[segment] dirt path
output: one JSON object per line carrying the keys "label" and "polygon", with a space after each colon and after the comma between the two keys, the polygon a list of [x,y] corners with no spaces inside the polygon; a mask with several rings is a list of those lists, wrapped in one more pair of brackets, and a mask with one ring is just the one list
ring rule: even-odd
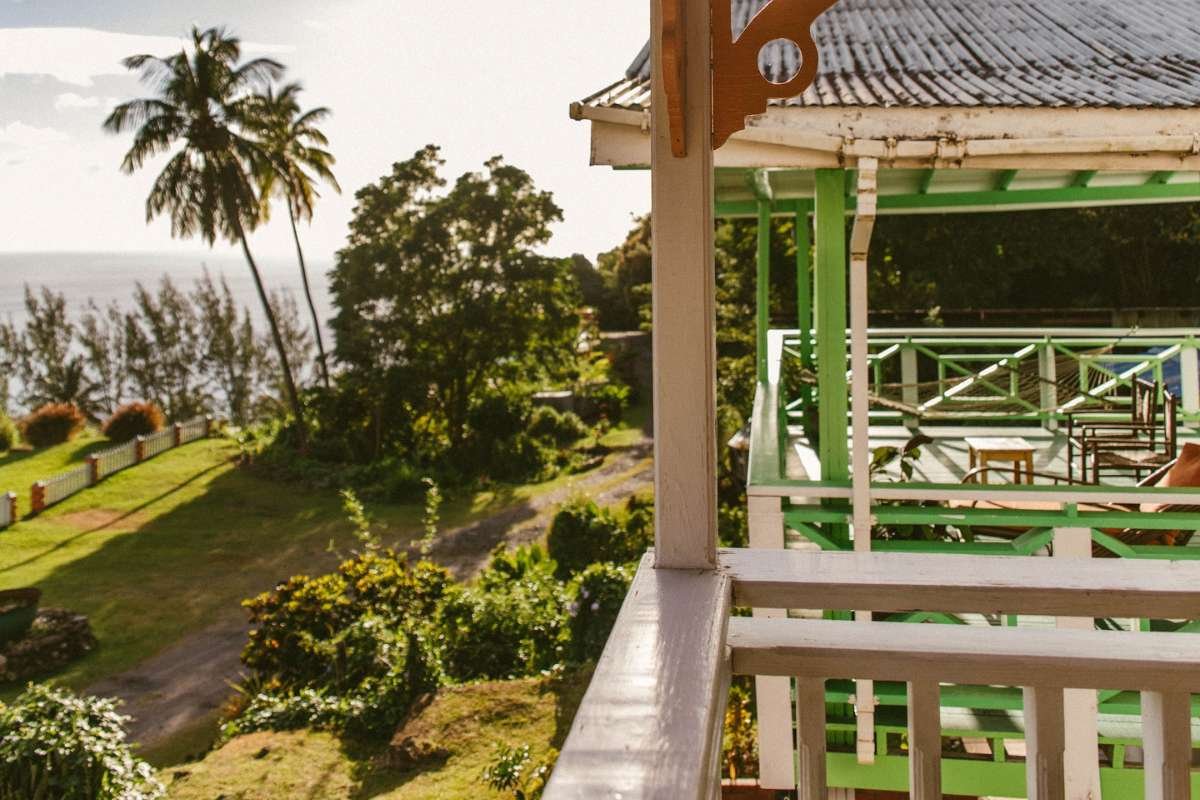
{"label": "dirt path", "polygon": [[[90,693],[119,698],[124,702],[122,712],[131,716],[130,738],[149,751],[214,719],[240,675],[239,655],[246,641],[247,625],[239,610],[232,609],[230,616],[187,636],[135,668],[87,687]],[[461,580],[474,575],[485,566],[493,549],[502,541],[512,547],[538,540],[544,535],[556,508],[574,495],[585,495],[602,504],[614,504],[652,485],[651,442],[647,439],[610,457],[601,468],[573,479],[560,487],[473,524],[441,533],[431,555]]]}

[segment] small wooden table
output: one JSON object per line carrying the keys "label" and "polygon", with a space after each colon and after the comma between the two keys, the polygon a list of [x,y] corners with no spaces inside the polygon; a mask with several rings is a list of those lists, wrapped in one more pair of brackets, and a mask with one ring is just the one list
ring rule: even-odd
{"label": "small wooden table", "polygon": [[[967,437],[965,440],[969,448],[970,470],[988,467],[990,462],[1007,462],[1013,464],[1014,483],[1032,485],[1034,481],[1034,453],[1036,448],[1026,440],[1020,437],[995,438],[987,437]],[[988,483],[988,473],[984,472],[977,476],[975,482],[980,482],[977,478],[982,477],[982,483]]]}

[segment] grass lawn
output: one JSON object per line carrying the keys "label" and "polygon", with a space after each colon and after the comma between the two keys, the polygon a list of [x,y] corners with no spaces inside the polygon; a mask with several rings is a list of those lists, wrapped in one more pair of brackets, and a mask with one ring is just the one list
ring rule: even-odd
{"label": "grass lawn", "polygon": [[[226,439],[210,439],[173,450],[120,474],[0,533],[0,589],[35,585],[43,590],[43,605],[68,608],[89,615],[101,647],[54,678],[76,689],[125,670],[189,634],[219,620],[242,615],[239,602],[296,573],[326,571],[336,562],[329,545],[347,551],[353,542],[336,493],[312,491],[268,480],[232,464],[237,447]],[[6,485],[20,487],[71,466],[94,448],[108,446],[103,440],[85,438],[41,453],[15,453],[0,461],[0,492]],[[450,528],[522,503],[579,477],[567,476],[540,485],[508,487],[450,498],[443,508],[442,525]],[[406,542],[420,533],[421,505],[371,505],[385,542]],[[18,687],[0,688],[0,696],[12,696]],[[28,489],[19,490],[27,503]]]}
{"label": "grass lawn", "polygon": [[329,734],[309,732],[255,734],[234,739],[201,761],[163,772],[172,782],[168,796],[174,800],[210,800],[215,797],[243,800],[271,800],[284,797],[310,797],[325,800],[468,800],[512,797],[489,789],[479,780],[483,770],[493,762],[497,744],[529,745],[534,765],[552,749],[561,747],[591,674],[586,670],[553,678],[481,683],[442,689],[431,703],[413,716],[396,737],[434,744],[447,752],[420,764],[400,767],[390,762],[386,751],[364,752],[345,746]]}
{"label": "grass lawn", "polygon": [[29,513],[30,489],[33,483],[82,466],[88,455],[112,447],[112,443],[92,429],[88,429],[73,441],[61,446],[39,450],[15,449],[0,456],[0,494],[12,491],[19,496],[19,514]]}

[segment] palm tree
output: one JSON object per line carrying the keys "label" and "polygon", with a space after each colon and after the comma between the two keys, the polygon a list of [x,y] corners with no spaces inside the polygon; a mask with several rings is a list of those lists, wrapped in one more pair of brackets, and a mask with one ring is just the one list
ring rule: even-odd
{"label": "palm tree", "polygon": [[128,69],[140,72],[143,82],[155,88],[157,95],[117,105],[103,125],[112,134],[136,129],[132,146],[123,160],[122,171],[131,175],[153,157],[175,151],[152,187],[146,202],[147,222],[164,213],[170,216],[173,237],[198,236],[212,246],[219,237],[240,245],[252,274],[280,362],[289,403],[295,417],[302,449],[307,444],[307,431],[299,397],[278,323],[245,235],[262,221],[261,205],[254,179],[270,156],[251,134],[255,128],[253,91],[279,78],[285,72],[282,63],[261,57],[241,64],[240,40],[219,27],[202,31],[192,28],[192,49],[164,58],[148,55],[129,56],[123,63]]}
{"label": "palm tree", "polygon": [[311,316],[323,382],[327,389],[331,386],[319,317],[313,300],[303,251],[297,229],[297,220],[312,220],[316,200],[320,197],[317,187],[318,181],[324,181],[340,194],[341,189],[332,171],[336,159],[327,149],[328,139],[317,126],[330,117],[331,111],[323,106],[302,112],[299,104],[300,84],[291,82],[276,92],[271,86],[256,100],[259,107],[253,117],[262,125],[258,134],[270,157],[258,177],[265,214],[269,216],[269,206],[272,196],[279,196],[287,205],[304,290]]}

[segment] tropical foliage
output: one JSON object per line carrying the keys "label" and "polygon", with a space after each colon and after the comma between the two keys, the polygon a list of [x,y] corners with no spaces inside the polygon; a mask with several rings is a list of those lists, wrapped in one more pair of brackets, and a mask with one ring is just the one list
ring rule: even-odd
{"label": "tropical foliage", "polygon": [[105,423],[103,429],[105,437],[116,442],[125,442],[140,436],[148,435],[163,429],[166,419],[161,409],[153,403],[131,402],[119,407]]}
{"label": "tropical foliage", "polygon": [[262,199],[255,178],[268,172],[273,157],[268,147],[254,135],[261,130],[257,94],[283,75],[283,65],[264,57],[243,62],[240,41],[222,29],[192,29],[191,47],[171,56],[135,55],[124,60],[126,68],[139,72],[144,82],[157,90],[154,96],[119,104],[105,121],[105,128],[114,133],[134,131],[133,143],[122,164],[123,172],[134,173],[155,157],[171,154],[145,202],[147,221],[164,214],[170,218],[173,235],[184,238],[197,236],[211,245],[222,238],[240,246],[249,266],[270,333],[285,392],[302,444],[306,437],[301,401],[281,329],[246,236],[263,221]]}
{"label": "tropical foliage", "polygon": [[82,411],[75,405],[68,403],[49,403],[40,407],[22,421],[21,428],[22,439],[35,448],[42,448],[60,444],[72,440],[85,428],[87,420]]}

